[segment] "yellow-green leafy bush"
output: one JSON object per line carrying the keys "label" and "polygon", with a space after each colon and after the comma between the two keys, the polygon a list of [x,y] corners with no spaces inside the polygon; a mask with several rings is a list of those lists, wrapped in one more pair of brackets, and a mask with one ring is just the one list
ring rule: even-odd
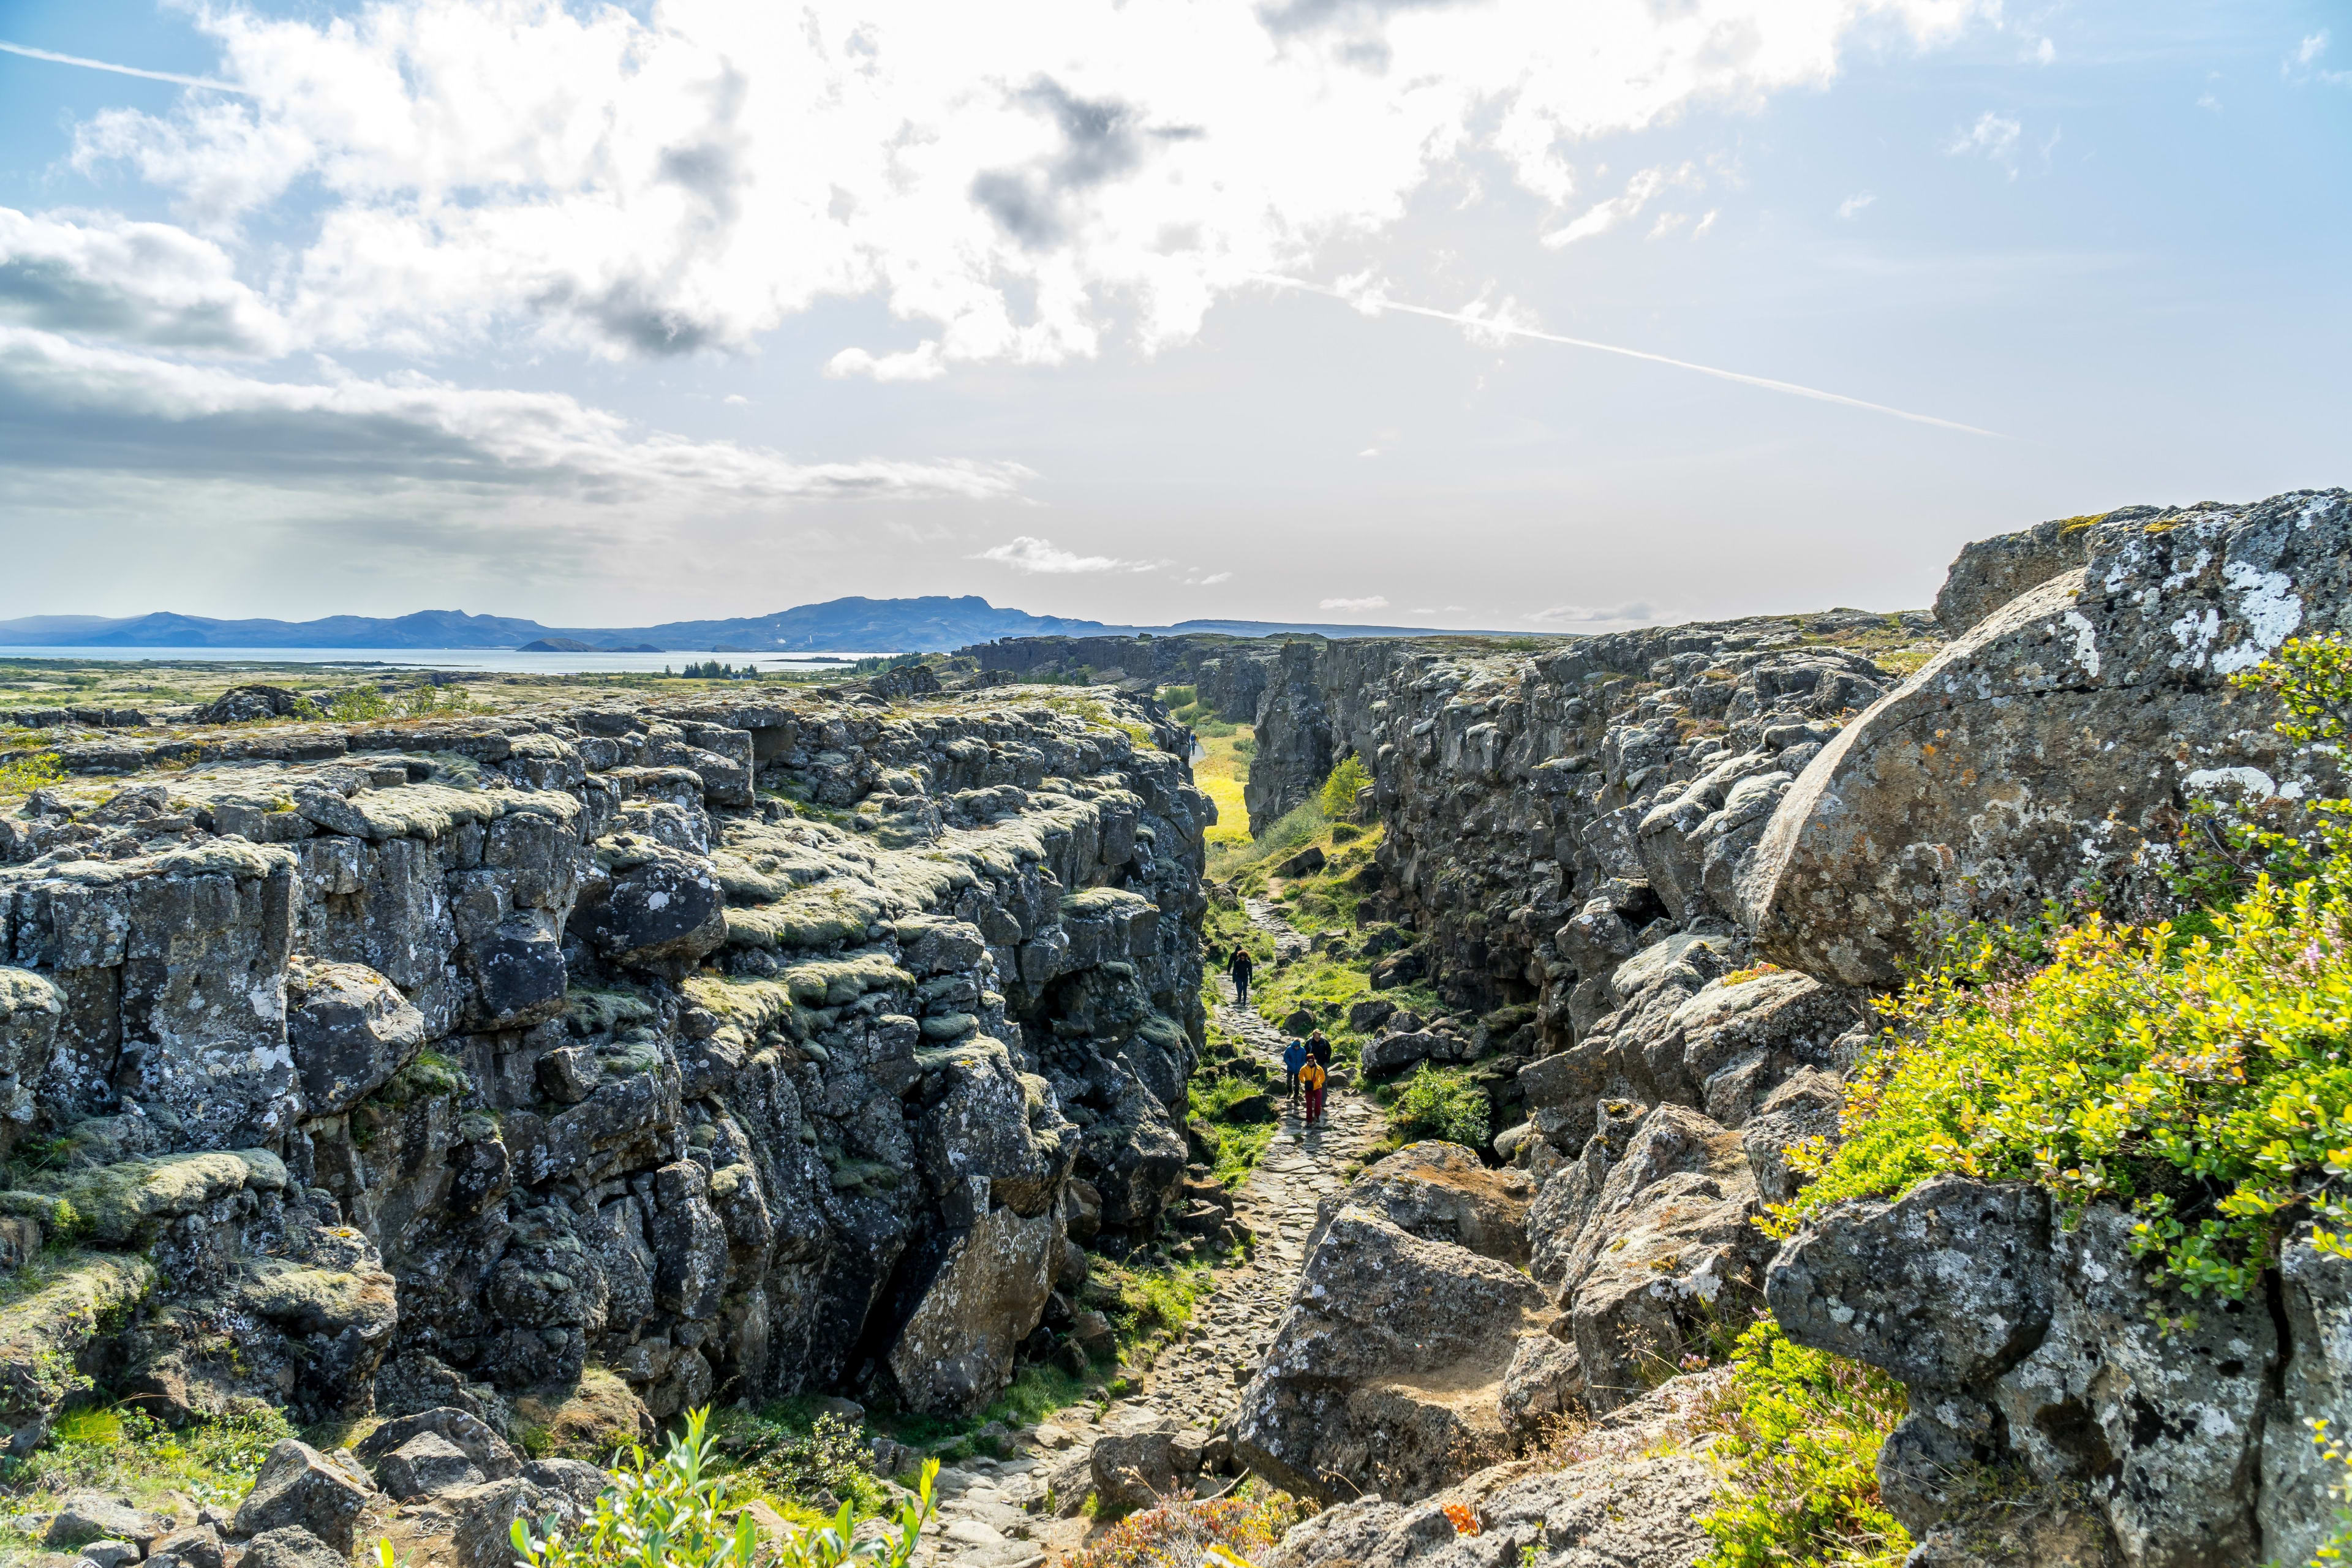
{"label": "yellow-green leafy bush", "polygon": [[634,1447],[630,1463],[611,1471],[613,1485],[597,1499],[594,1516],[568,1536],[552,1521],[515,1521],[510,1534],[521,1568],[754,1568],[755,1563],[775,1563],[782,1568],[835,1568],[847,1563],[873,1568],[906,1568],[929,1511],[937,1461],[925,1464],[916,1499],[902,1505],[890,1531],[861,1542],[854,1540],[855,1509],[845,1500],[832,1521],[793,1529],[782,1542],[763,1540],[748,1512],[730,1520],[730,1484],[716,1467],[715,1439],[708,1428],[708,1410],[696,1410],[657,1459]]}
{"label": "yellow-green leafy bush", "polygon": [[0,798],[12,798],[29,795],[34,791],[63,781],[65,775],[58,754],[53,752],[23,754],[0,763]]}
{"label": "yellow-green leafy bush", "polygon": [[1325,816],[1335,820],[1352,815],[1358,792],[1374,781],[1360,757],[1352,752],[1334,766],[1322,786],[1320,803]]}
{"label": "yellow-green leafy bush", "polygon": [[1698,1568],[1760,1568],[1766,1564],[1877,1565],[1900,1563],[1913,1542],[1880,1500],[1874,1474],[1878,1450],[1908,1409],[1900,1382],[1875,1368],[1794,1344],[1769,1317],[1752,1325],[1736,1343],[1730,1385],[1709,1424],[1721,1433],[1714,1451],[1726,1466],[1717,1508],[1699,1521],[1714,1547]]}
{"label": "yellow-green leafy bush", "polygon": [[1458,1069],[1433,1068],[1424,1061],[1404,1085],[1389,1108],[1389,1123],[1392,1132],[1403,1139],[1437,1138],[1475,1149],[1484,1148],[1489,1137],[1491,1109],[1488,1098],[1469,1075]]}
{"label": "yellow-green leafy bush", "polygon": [[[2103,1200],[2136,1214],[2135,1246],[2166,1279],[2192,1294],[2246,1299],[2290,1226],[2313,1221],[2316,1245],[2352,1257],[2338,1230],[2352,1217],[2352,847],[2342,803],[2325,803],[2306,834],[2318,846],[2302,879],[2282,886],[2263,869],[2220,906],[2198,910],[2192,927],[2120,928],[2094,913],[2046,934],[2007,928],[1963,932],[1936,966],[1884,1005],[1893,1023],[1878,1054],[1850,1083],[1840,1147],[1796,1156],[1818,1179],[1772,1219],[1780,1234],[1825,1205],[1857,1195],[1894,1195],[1938,1172],[2038,1182],[2073,1210]],[[2340,736],[2352,705],[2352,651],[2324,640],[2293,644],[2242,681],[2278,690],[2290,714],[2280,731],[2305,742]]]}

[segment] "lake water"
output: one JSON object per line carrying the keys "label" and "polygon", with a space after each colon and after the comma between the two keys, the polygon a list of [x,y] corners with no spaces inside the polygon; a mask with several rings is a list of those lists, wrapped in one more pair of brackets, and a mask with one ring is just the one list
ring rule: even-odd
{"label": "lake water", "polygon": [[[751,662],[764,670],[818,670],[839,667],[806,654],[715,654],[685,649],[658,653],[524,653],[512,650],[409,648],[363,649],[171,647],[0,647],[0,659],[61,659],[86,662],[246,665],[254,666],[298,664],[352,668],[393,667],[488,672],[575,673],[656,673],[712,659],[737,667]],[[845,650],[829,655],[833,659],[878,657]]]}

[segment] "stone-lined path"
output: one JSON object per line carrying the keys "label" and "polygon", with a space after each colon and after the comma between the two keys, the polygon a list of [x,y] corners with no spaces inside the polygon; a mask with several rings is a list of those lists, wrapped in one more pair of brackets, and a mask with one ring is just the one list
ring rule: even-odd
{"label": "stone-lined path", "polygon": [[[1257,1237],[1252,1257],[1219,1273],[1213,1291],[1199,1300],[1185,1335],[1160,1353],[1138,1394],[1114,1403],[1097,1420],[1082,1405],[1013,1435],[1013,1458],[971,1460],[942,1470],[939,1479],[940,1517],[917,1556],[918,1568],[1033,1568],[1083,1543],[1090,1521],[1057,1518],[1045,1506],[1055,1476],[1068,1486],[1097,1437],[1171,1418],[1205,1432],[1225,1420],[1265,1353],[1303,1270],[1305,1243],[1321,1199],[1345,1184],[1342,1172],[1380,1137],[1384,1121],[1379,1106],[1349,1087],[1331,1091],[1322,1124],[1305,1127],[1300,1104],[1283,1103],[1279,1126],[1262,1158],[1235,1195],[1235,1217]],[[1277,1073],[1286,1039],[1272,1025],[1233,1004],[1231,984],[1220,976],[1215,1024],[1247,1045]],[[1307,952],[1308,942],[1265,900],[1250,900],[1246,906],[1253,924],[1276,937],[1277,949],[1296,957]]]}

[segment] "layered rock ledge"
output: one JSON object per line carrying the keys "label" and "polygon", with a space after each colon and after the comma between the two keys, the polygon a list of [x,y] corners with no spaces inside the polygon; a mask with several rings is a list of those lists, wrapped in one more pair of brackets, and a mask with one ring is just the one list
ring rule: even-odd
{"label": "layered rock ledge", "polygon": [[68,778],[0,821],[0,1141],[41,1173],[0,1199],[2,1241],[26,1258],[60,1232],[81,1247],[45,1289],[0,1310],[0,1412],[22,1453],[92,1373],[167,1412],[206,1414],[252,1394],[306,1415],[455,1406],[479,1415],[615,1376],[656,1416],[710,1400],[818,1388],[884,1392],[918,1409],[961,1413],[992,1397],[1074,1257],[1073,1225],[1111,1248],[1151,1232],[1183,1181],[1183,1088],[1200,1041],[1201,833],[1214,819],[1162,721],[1113,692],[1057,689],[898,703],[873,695],[577,708],[376,727],[265,724],[67,745]]}

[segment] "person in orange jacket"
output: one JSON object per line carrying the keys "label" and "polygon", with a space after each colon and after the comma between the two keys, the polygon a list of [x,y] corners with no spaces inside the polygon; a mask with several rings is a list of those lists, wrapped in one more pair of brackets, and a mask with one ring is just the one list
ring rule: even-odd
{"label": "person in orange jacket", "polygon": [[1313,1125],[1321,1120],[1328,1078],[1328,1070],[1321,1062],[1310,1055],[1299,1070],[1298,1079],[1306,1096],[1305,1123]]}

